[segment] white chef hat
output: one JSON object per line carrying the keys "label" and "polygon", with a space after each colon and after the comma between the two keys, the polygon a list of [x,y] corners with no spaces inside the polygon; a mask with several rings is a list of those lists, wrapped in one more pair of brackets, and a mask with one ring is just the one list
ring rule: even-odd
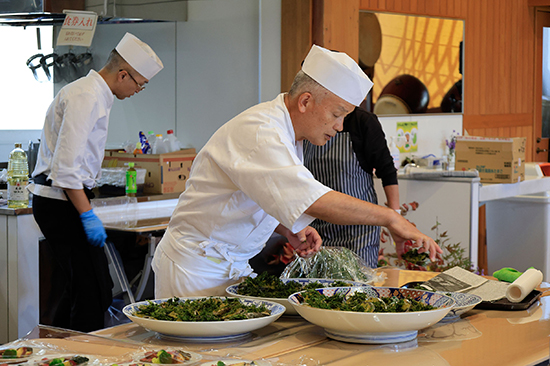
{"label": "white chef hat", "polygon": [[127,32],[116,47],[116,51],[121,55],[124,60],[145,78],[149,80],[164,68],[162,62],[151,48],[151,47],[132,34]]}
{"label": "white chef hat", "polygon": [[314,44],[305,59],[302,66],[302,71],[331,92],[348,102],[357,106],[363,101],[373,85],[372,81],[368,77],[361,69],[354,60],[345,53],[330,51]]}

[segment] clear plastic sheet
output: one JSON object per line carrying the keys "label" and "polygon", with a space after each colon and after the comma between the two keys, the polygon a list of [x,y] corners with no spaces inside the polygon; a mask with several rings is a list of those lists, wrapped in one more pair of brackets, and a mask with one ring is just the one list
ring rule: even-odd
{"label": "clear plastic sheet", "polygon": [[113,227],[127,228],[136,226],[138,219],[138,209],[137,198],[135,197],[120,196],[120,197],[92,199],[91,204],[95,214],[99,217],[103,224]]}
{"label": "clear plastic sheet", "polygon": [[[109,185],[121,187],[125,187],[126,183],[126,171],[129,169],[126,167],[113,167],[109,168],[101,168],[101,176],[96,182],[97,186]],[[139,168],[135,168],[137,173],[136,182],[138,184],[144,184],[145,180],[146,173],[146,169]]]}
{"label": "clear plastic sheet", "polygon": [[338,279],[358,281],[374,284],[383,280],[382,274],[378,274],[376,270],[368,267],[363,259],[349,249],[342,247],[325,247],[310,258],[306,258],[298,257],[286,267],[280,277],[283,278],[317,278]]}

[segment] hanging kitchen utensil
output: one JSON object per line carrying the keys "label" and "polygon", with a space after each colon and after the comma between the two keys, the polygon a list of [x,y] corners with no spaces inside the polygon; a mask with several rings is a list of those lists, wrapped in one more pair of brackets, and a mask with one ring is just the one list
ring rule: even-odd
{"label": "hanging kitchen utensil", "polygon": [[76,56],[73,52],[69,52],[57,57],[54,64],[55,66],[55,71],[59,73],[62,79],[67,82],[71,82],[77,79],[77,72],[75,66],[75,62]]}
{"label": "hanging kitchen utensil", "polygon": [[78,77],[86,76],[88,73],[93,67],[93,57],[92,53],[88,51],[77,56],[76,57],[74,61],[74,67],[76,71]]}
{"label": "hanging kitchen utensil", "polygon": [[48,74],[45,74],[47,70],[43,68],[41,61],[41,59],[45,56],[42,54],[36,54],[32,56],[26,61],[27,68],[28,66],[30,70],[31,70],[35,79],[40,82],[45,82],[49,80]]}
{"label": "hanging kitchen utensil", "polygon": [[374,114],[397,114],[420,113],[425,113],[429,103],[429,93],[427,88],[424,83],[414,76],[408,74],[404,74],[396,77],[389,82],[383,89],[374,107]]}
{"label": "hanging kitchen utensil", "polygon": [[54,53],[49,53],[51,54],[45,55],[40,59],[40,63],[44,71],[48,78],[48,81],[52,79],[53,70],[53,66],[58,56],[58,55]]}
{"label": "hanging kitchen utensil", "polygon": [[376,14],[368,12],[360,12],[359,19],[359,60],[367,66],[374,66],[381,54],[382,42],[382,31]]}

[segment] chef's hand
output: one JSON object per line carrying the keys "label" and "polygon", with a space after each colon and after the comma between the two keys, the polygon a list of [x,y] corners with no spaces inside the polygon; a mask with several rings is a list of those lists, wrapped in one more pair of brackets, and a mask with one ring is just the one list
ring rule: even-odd
{"label": "chef's hand", "polygon": [[443,251],[432,238],[422,233],[411,223],[400,215],[395,213],[390,225],[386,225],[396,243],[396,251],[403,253],[404,244],[407,240],[411,240],[414,242],[412,246],[418,249],[418,253],[428,253],[431,261],[435,261],[437,257],[439,260]]}
{"label": "chef's hand", "polygon": [[289,241],[289,244],[295,249],[296,253],[301,257],[307,258],[312,256],[320,250],[322,244],[322,240],[320,236],[316,230],[312,227],[309,226],[304,229],[296,234],[291,234],[286,236]]}
{"label": "chef's hand", "polygon": [[88,241],[94,246],[103,247],[104,243],[107,238],[106,232],[100,219],[94,214],[93,209],[88,211],[81,214],[80,216]]}

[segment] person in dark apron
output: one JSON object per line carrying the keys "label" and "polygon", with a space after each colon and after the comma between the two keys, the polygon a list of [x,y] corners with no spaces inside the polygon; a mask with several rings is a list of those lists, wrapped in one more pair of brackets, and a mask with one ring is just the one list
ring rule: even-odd
{"label": "person in dark apron", "polygon": [[[335,190],[374,204],[378,203],[373,181],[373,170],[382,181],[387,201],[385,205],[399,211],[399,195],[396,169],[389,151],[383,130],[377,116],[357,106],[344,120],[343,130],[323,146],[316,146],[304,140],[304,164],[312,173],[317,180]],[[381,228],[377,226],[345,225],[337,225],[317,219],[311,225],[320,233],[324,246],[338,246],[347,248],[353,251],[366,261],[367,265],[373,268],[377,268]]]}
{"label": "person in dark apron", "polygon": [[46,114],[36,166],[33,173],[34,182],[28,188],[33,194],[33,215],[49,246],[52,272],[52,291],[42,296],[49,296],[48,309],[40,309],[41,321],[49,325],[86,332],[103,328],[105,312],[112,303],[112,281],[103,247],[107,236],[101,220],[94,214],[90,201],[94,197],[91,191],[100,175],[107,135],[110,112],[115,96],[121,100],[127,98],[144,89],[144,85],[164,67],[151,48],[132,34],[127,33],[111,53],[105,66],[97,72],[93,69],[85,76],[63,87],[55,97]]}

